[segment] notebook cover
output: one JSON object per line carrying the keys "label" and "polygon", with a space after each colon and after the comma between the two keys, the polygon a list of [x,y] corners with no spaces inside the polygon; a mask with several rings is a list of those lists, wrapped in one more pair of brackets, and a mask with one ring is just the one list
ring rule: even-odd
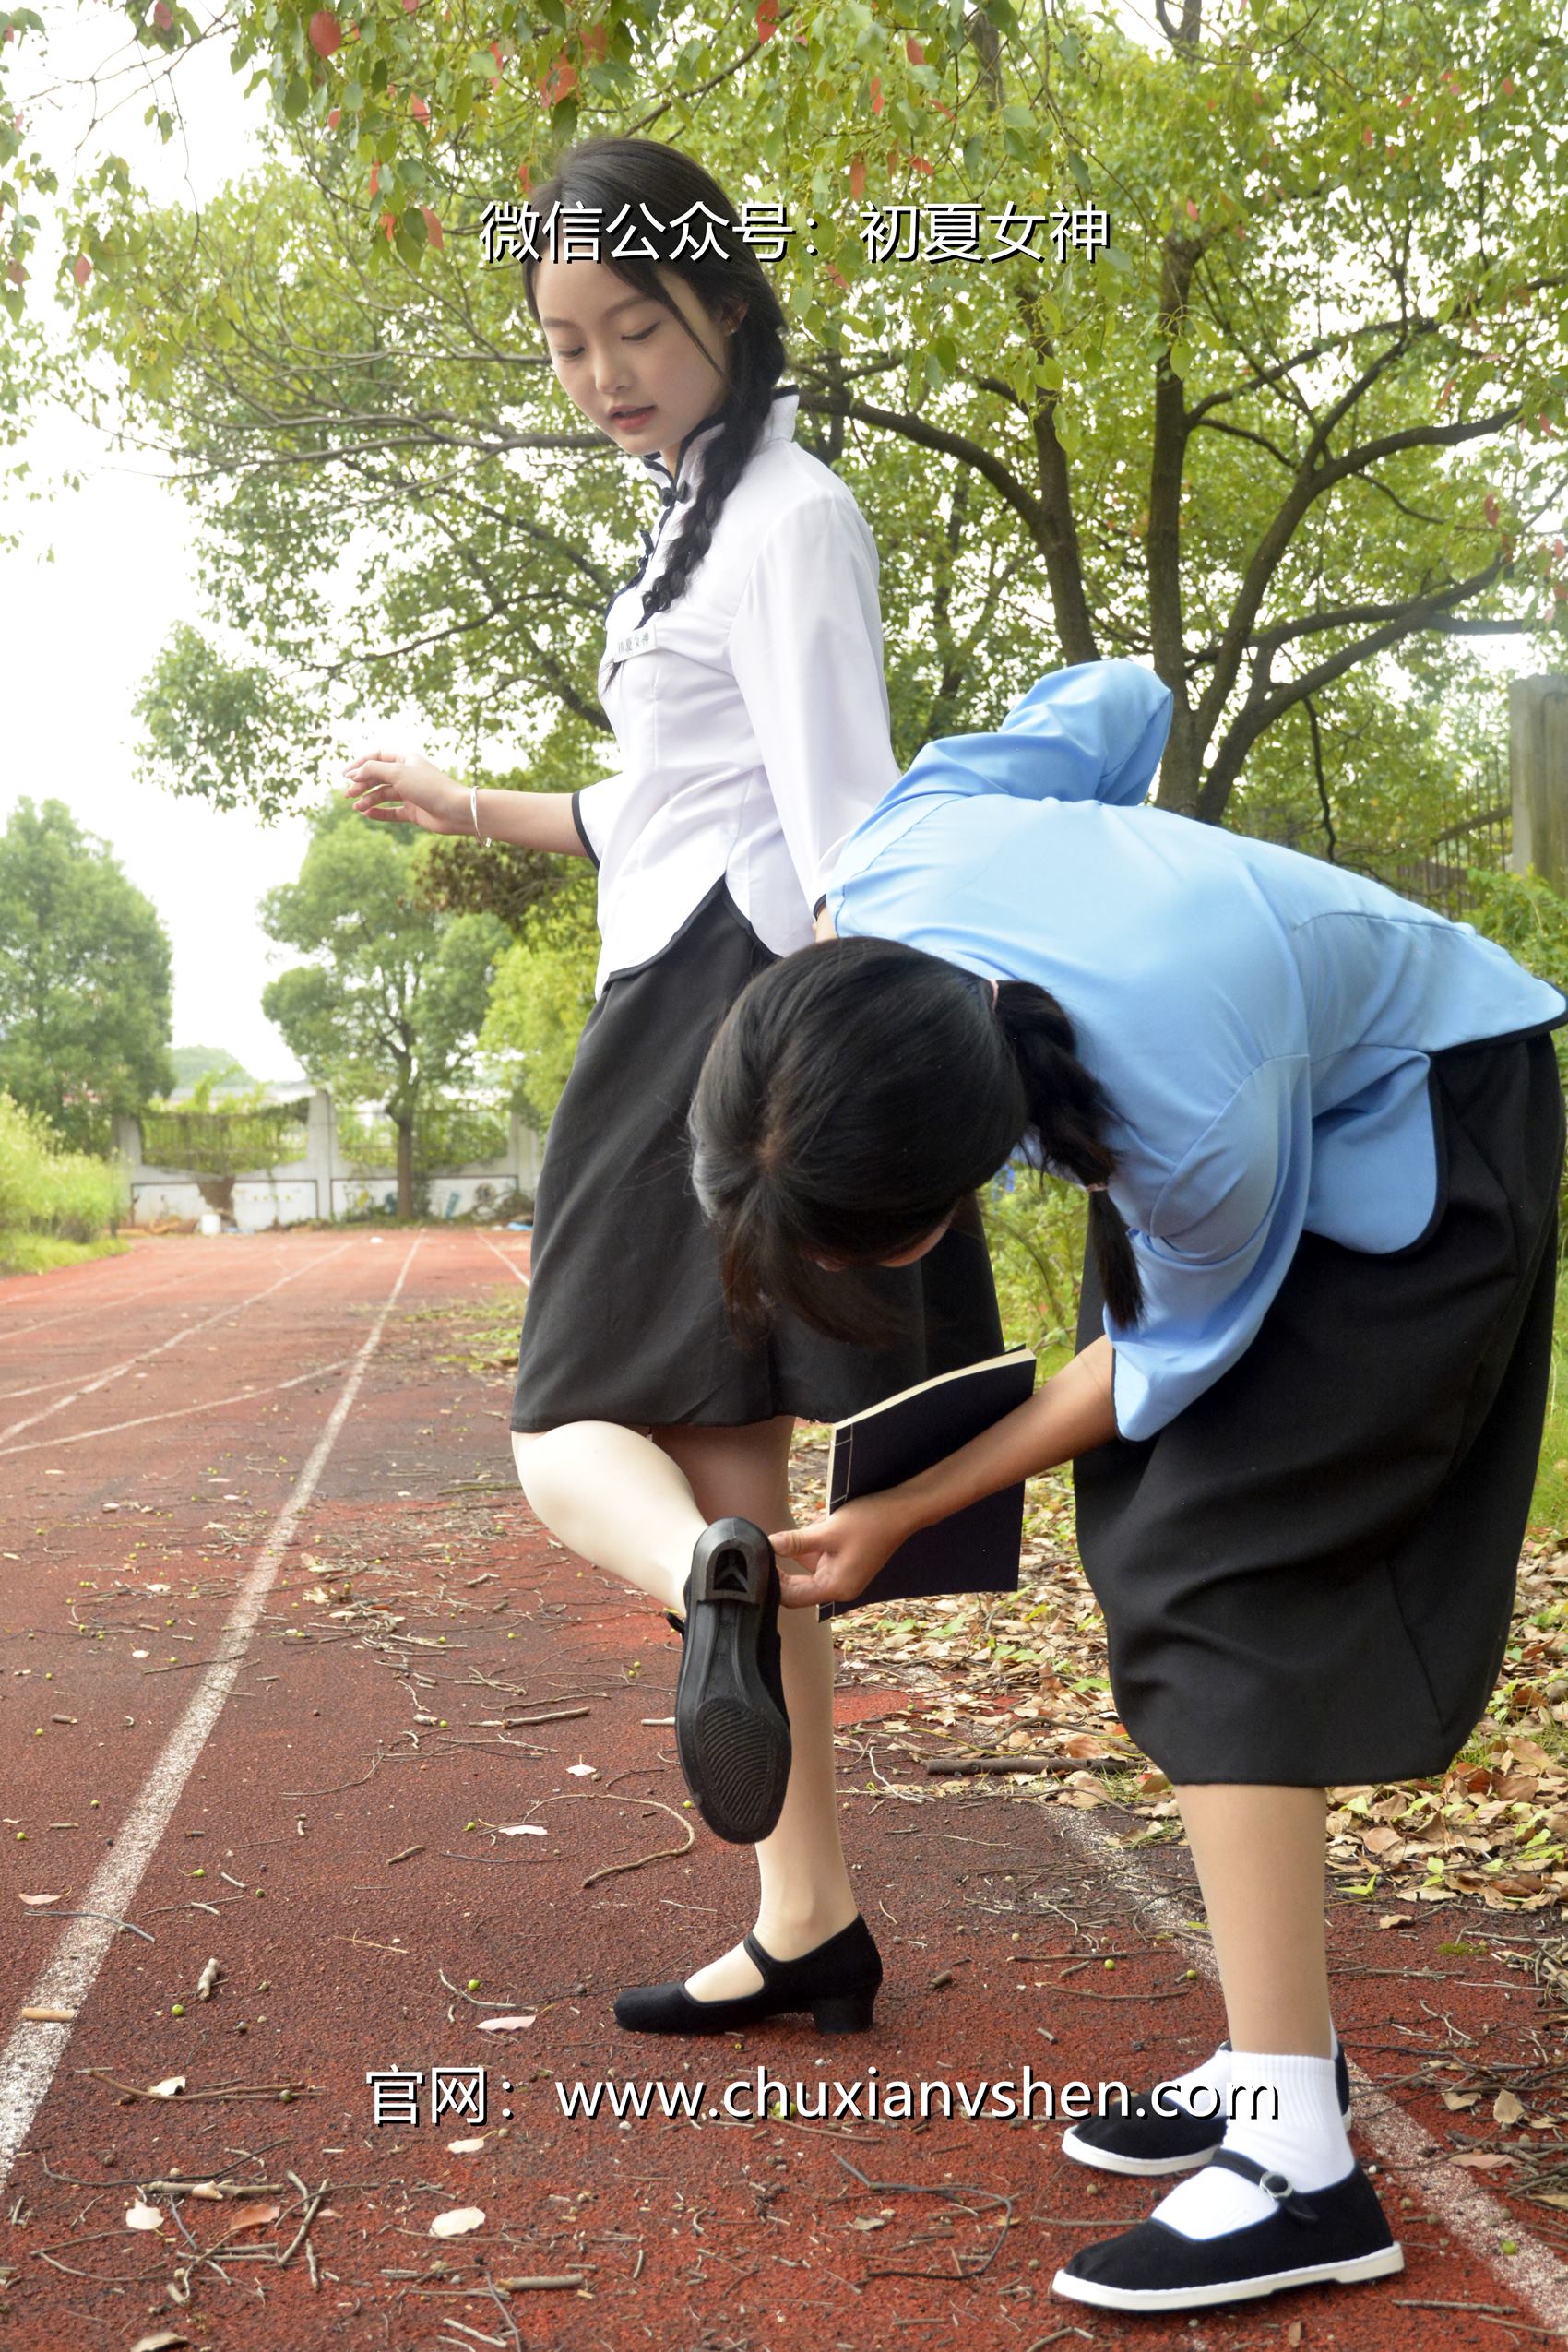
{"label": "notebook cover", "polygon": [[[1033,1394],[1037,1364],[1031,1350],[1017,1349],[923,1383],[834,1426],[828,1473],[828,1508],[899,1483],[956,1451],[1024,1402]],[[855,1600],[822,1604],[826,1617],[869,1603],[962,1591],[1011,1591],[1017,1587],[1025,1491],[1023,1482],[1005,1488],[914,1534],[895,1552]]]}

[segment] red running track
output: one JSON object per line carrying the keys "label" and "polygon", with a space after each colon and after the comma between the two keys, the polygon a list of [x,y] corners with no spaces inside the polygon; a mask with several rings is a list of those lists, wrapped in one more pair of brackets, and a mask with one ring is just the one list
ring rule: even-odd
{"label": "red running track", "polygon": [[[1184,1852],[1116,1848],[1118,1815],[931,1788],[873,1725],[905,1697],[847,1680],[839,1699],[847,1842],[888,1973],[873,2034],[823,2042],[802,2017],[719,2041],[663,2043],[619,2033],[610,2005],[620,1984],[686,1974],[750,1923],[751,1863],[694,1825],[667,1729],[677,1645],[652,1605],[558,1550],[530,1520],[512,1480],[505,1360],[473,1360],[473,1310],[524,1295],[524,1238],[442,1230],[137,1241],[127,1257],[0,1286],[0,1601],[6,2011],[0,2063],[0,2310],[15,2346],[125,2346],[163,2332],[232,2352],[348,2345],[766,2347],[1078,2344],[1455,2347],[1562,2333],[1568,2276],[1540,2207],[1502,2202],[1452,2159],[1498,2129],[1409,2078],[1446,2049],[1524,2059],[1541,2049],[1541,1999],[1520,1973],[1461,1954],[1458,1913],[1422,1914],[1398,1937],[1399,1976],[1361,1906],[1335,1907],[1336,2013],[1358,2080],[1357,2136],[1408,2251],[1402,2278],[1172,2322],[1121,2323],[1049,2295],[1051,2273],[1074,2247],[1146,2214],[1157,2193],[1062,2159],[1059,2121],[978,2113],[886,2120],[869,2112],[871,2082],[979,2086],[1031,2070],[1052,2085],[1179,2072],[1222,2033]],[[696,2115],[566,2116],[562,2097],[601,2080],[695,2095]],[[762,2063],[807,2111],[760,2121],[708,2110],[751,2087]],[[434,2067],[459,2102],[484,2068],[485,2121],[429,2115]],[[368,2073],[400,2073],[417,2120],[375,2121]],[[813,2115],[821,2083],[859,2086],[856,2113]],[[431,2220],[458,2207],[484,2215],[469,2234],[434,2239]],[[173,2195],[174,2180],[217,2180],[227,2198]],[[161,2216],[145,2234],[124,2218],[143,2199]]]}

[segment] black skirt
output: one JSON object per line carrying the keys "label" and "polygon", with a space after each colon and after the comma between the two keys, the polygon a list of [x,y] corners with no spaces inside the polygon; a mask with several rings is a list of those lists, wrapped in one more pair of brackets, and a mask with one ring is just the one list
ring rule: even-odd
{"label": "black skirt", "polygon": [[973,1202],[933,1251],[909,1267],[876,1270],[873,1288],[899,1313],[904,1336],[874,1350],[833,1340],[784,1315],[767,1339],[744,1347],[734,1335],[719,1286],[717,1248],[691,1185],[685,1117],[707,1050],[726,1011],[752,978],[777,959],[754,934],[720,881],[656,960],[608,982],[587,1023],[549,1134],[537,1191],[531,1274],[511,1420],[514,1431],[535,1431],[587,1418],[636,1426],[754,1424],[786,1413],[818,1421],[838,1420],[918,1382],[999,1351],[1003,1344],[987,1248]]}
{"label": "black skirt", "polygon": [[[1113,1441],[1079,1458],[1075,1473],[1080,1556],[1107,1622],[1112,1697],[1131,1736],[1173,1781],[1328,1786],[1440,1775],[1476,1727],[1502,1667],[1544,1419],[1550,1365],[1564,1106],[1551,1039],[1539,1035],[1449,1050],[1432,1057],[1430,1093],[1439,1156],[1438,1210],[1419,1241],[1389,1255],[1360,1253],[1307,1234],[1244,1357],[1149,1441]],[[1077,1344],[1100,1334],[1100,1292],[1087,1277]]]}

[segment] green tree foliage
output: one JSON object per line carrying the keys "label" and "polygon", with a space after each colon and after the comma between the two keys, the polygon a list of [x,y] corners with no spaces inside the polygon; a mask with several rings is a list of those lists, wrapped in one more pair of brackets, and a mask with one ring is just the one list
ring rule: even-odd
{"label": "green tree foliage", "polygon": [[[580,1032],[592,1005],[600,942],[595,923],[591,870],[573,872],[569,885],[528,921],[524,932],[502,956],[478,1046],[491,1082],[505,1088],[541,1127],[549,1123],[564,1087]],[[572,861],[573,868],[586,868],[586,861]]]}
{"label": "green tree foliage", "polygon": [[198,1080],[211,1079],[214,1089],[220,1094],[237,1092],[255,1086],[256,1082],[225,1049],[211,1046],[173,1047],[170,1055],[176,1087],[196,1086]]}
{"label": "green tree foliage", "polygon": [[[1524,967],[1568,994],[1568,898],[1533,870],[1528,873],[1473,871],[1469,877],[1475,897],[1474,919],[1477,928],[1503,946]],[[1564,1080],[1568,1085],[1568,1030],[1560,1028],[1552,1034]],[[1568,1247],[1567,1229],[1562,1239]]]}
{"label": "green tree foliage", "polygon": [[436,916],[418,903],[413,884],[422,848],[404,826],[369,822],[340,799],[327,804],[318,817],[298,881],[265,894],[261,918],[269,936],[307,958],[267,985],[262,1006],[302,1064],[346,1103],[377,1103],[385,1109],[397,1133],[399,1214],[413,1214],[413,1129],[422,1103],[465,1073],[507,932],[489,915]]}
{"label": "green tree foliage", "polygon": [[66,1143],[77,1148],[106,1150],[113,1111],[132,1111],[173,1082],[167,1051],[171,1030],[171,956],[168,940],[152,903],[127,880],[105,842],[79,829],[63,802],[22,799],[0,838],[0,1085],[24,1108],[45,1117]]}
{"label": "green tree foliage", "polygon": [[517,270],[482,259],[481,209],[536,183],[564,139],[588,129],[642,130],[693,148],[742,202],[790,207],[777,277],[791,318],[802,437],[852,482],[882,548],[896,748],[905,759],[929,733],[990,724],[1042,668],[1116,651],[1148,656],[1176,698],[1160,791],[1168,805],[1219,821],[1256,778],[1265,802],[1323,791],[1351,841],[1420,815],[1443,711],[1482,689],[1466,639],[1514,632],[1551,654],[1564,640],[1564,549],[1545,520],[1561,490],[1568,318],[1562,178],[1568,50],[1538,0],[1440,12],[1422,0],[1308,11],[1292,0],[1159,0],[1152,46],[1071,0],[1031,10],[894,0],[661,7],[647,0],[444,13],[432,5],[341,18],[303,0],[241,6],[237,56],[267,73],[294,160],[195,214],[148,208],[122,171],[88,192],[79,238],[92,270],[75,300],[83,350],[113,359],[192,488],[207,545],[216,622],[236,646],[205,659],[176,635],[153,683],[148,753],[168,780],[278,805],[304,787],[305,714],[351,718],[398,698],[457,743],[478,710],[527,765],[559,720],[586,746],[606,732],[592,683],[604,600],[627,572],[646,490],[560,394],[520,301]]}

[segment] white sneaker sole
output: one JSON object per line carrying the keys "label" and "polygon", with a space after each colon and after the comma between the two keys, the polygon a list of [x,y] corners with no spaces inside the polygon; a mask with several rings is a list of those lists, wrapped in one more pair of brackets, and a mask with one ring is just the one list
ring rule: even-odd
{"label": "white sneaker sole", "polygon": [[1281,2290],[1319,2284],[1354,2284],[1402,2272],[1405,2266],[1402,2246],[1396,2244],[1361,2257],[1335,2263],[1323,2263],[1233,2281],[1175,2288],[1123,2288],[1075,2277],[1059,2269],[1051,2282],[1052,2291],[1066,2299],[1108,2309],[1139,2311],[1186,2310],[1224,2303],[1260,2299]]}
{"label": "white sneaker sole", "polygon": [[1082,2165],[1117,2174],[1150,2178],[1196,2169],[1207,2164],[1215,2149],[1205,2149],[1188,2155],[1155,2159],[1141,2159],[1101,2149],[1079,2138],[1075,2129],[1069,2129],[1061,2142],[1062,2152]]}
{"label": "white sneaker sole", "polygon": [[[1079,2164],[1123,2176],[1157,2178],[1194,2170],[1207,2164],[1220,2144],[1214,2148],[1172,2157],[1142,2159],[1099,2148],[1079,2137],[1075,2126],[1068,2128],[1060,2144],[1063,2153]],[[1342,2120],[1348,2131],[1351,2112],[1348,2109],[1342,2111]]]}

